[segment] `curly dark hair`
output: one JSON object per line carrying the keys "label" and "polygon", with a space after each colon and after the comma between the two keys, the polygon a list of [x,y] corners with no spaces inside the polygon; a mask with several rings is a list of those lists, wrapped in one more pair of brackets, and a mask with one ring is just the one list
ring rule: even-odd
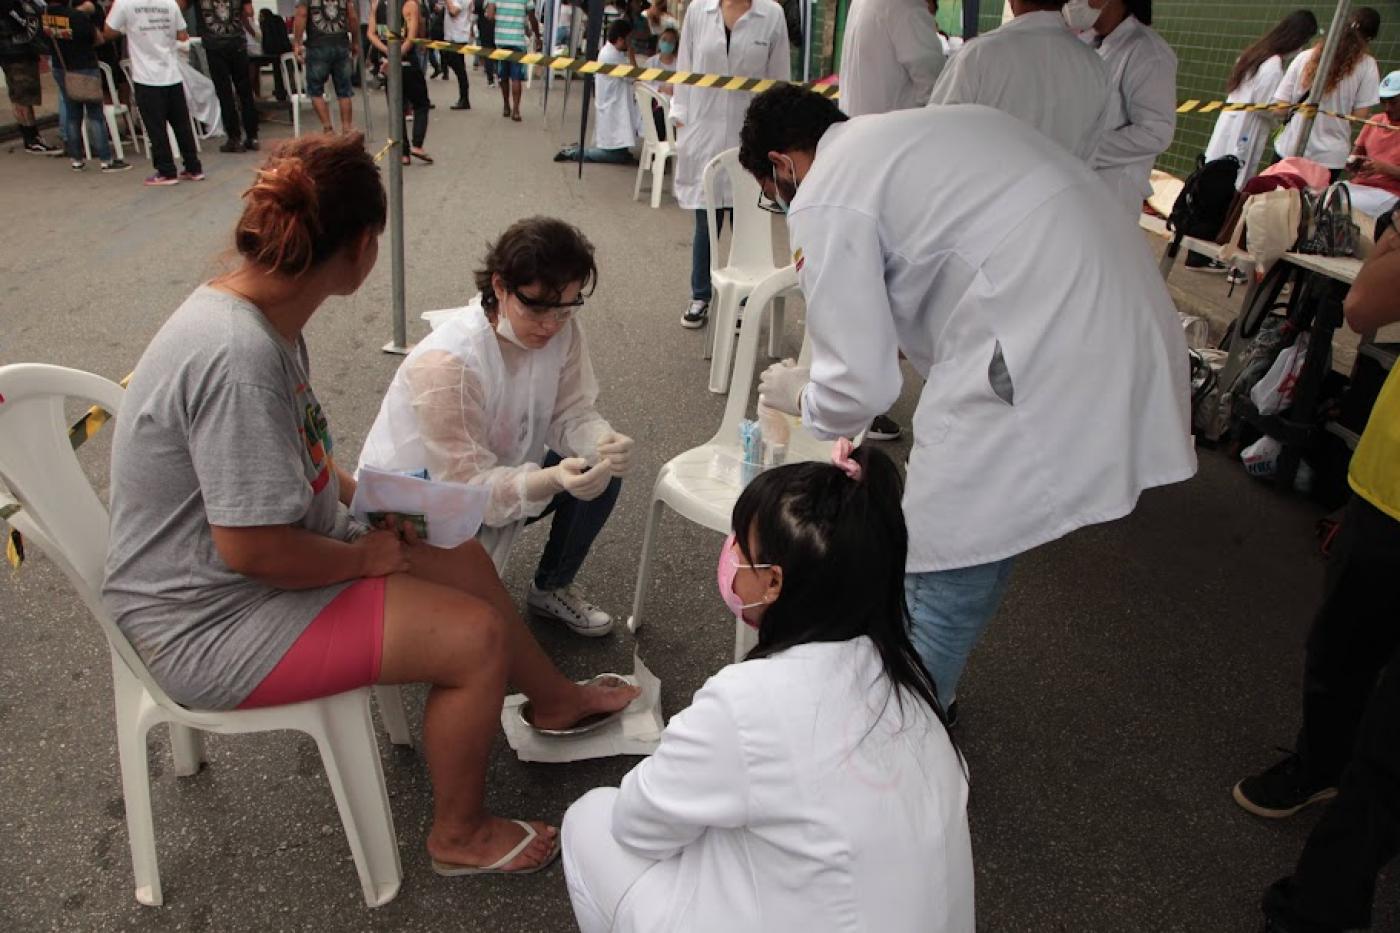
{"label": "curly dark hair", "polygon": [[492,283],[493,276],[499,273],[508,287],[515,288],[537,283],[543,290],[541,297],[544,301],[559,300],[569,285],[580,282],[590,295],[597,282],[597,271],[593,246],[578,228],[560,219],[538,216],[520,220],[513,224],[489,247],[482,266],[474,272],[475,283],[481,294],[482,307],[493,315],[499,307]]}
{"label": "curly dark hair", "polygon": [[830,126],[849,119],[833,101],[815,92],[788,84],[782,84],[758,94],[749,105],[741,131],[739,161],[746,170],[757,178],[767,177],[770,165],[767,154],[771,151],[796,151],[815,152],[817,144]]}

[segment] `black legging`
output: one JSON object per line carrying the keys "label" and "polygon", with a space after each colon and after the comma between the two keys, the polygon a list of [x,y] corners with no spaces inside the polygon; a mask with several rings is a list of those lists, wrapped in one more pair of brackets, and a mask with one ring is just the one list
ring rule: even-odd
{"label": "black legging", "polygon": [[458,87],[458,103],[469,103],[469,86],[468,73],[464,56],[460,53],[443,51],[442,56],[448,69],[452,71],[456,78]]}
{"label": "black legging", "polygon": [[[416,59],[411,56],[404,59],[402,68],[403,88],[403,110],[401,128],[401,139],[408,139],[407,114],[411,108],[414,115],[412,139],[412,148],[422,148],[427,134],[430,102],[426,78]],[[388,93],[386,85],[386,98]]]}

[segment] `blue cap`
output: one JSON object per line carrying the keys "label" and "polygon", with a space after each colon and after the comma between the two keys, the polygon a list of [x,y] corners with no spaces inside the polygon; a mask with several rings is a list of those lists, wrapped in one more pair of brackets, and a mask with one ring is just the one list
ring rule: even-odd
{"label": "blue cap", "polygon": [[1400,96],[1400,70],[1396,70],[1388,74],[1380,84],[1379,95],[1380,99],[1388,99]]}

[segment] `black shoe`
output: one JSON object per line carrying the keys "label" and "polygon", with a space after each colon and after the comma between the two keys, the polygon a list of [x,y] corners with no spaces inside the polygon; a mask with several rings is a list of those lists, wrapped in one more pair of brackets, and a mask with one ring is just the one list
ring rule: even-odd
{"label": "black shoe", "polygon": [[470,110],[471,108],[469,101],[463,100],[459,100],[449,108],[453,110]]}
{"label": "black shoe", "polygon": [[51,145],[43,141],[42,138],[37,138],[23,146],[25,151],[31,154],[51,156],[58,156],[64,154],[64,150],[60,147]]}
{"label": "black shoe", "polygon": [[241,153],[245,151],[245,147],[236,140],[230,139],[219,147],[219,151],[223,153]]}
{"label": "black shoe", "polygon": [[1308,780],[1301,757],[1291,751],[1286,757],[1264,772],[1241,781],[1233,788],[1233,797],[1237,804],[1252,814],[1265,818],[1278,819],[1289,817],[1310,805],[1332,799],[1338,793],[1335,786],[1325,786]]}
{"label": "black shoe", "polygon": [[682,320],[682,326],[688,329],[697,329],[703,327],[707,321],[709,302],[700,300],[692,300],[683,315]]}
{"label": "black shoe", "polygon": [[887,415],[880,415],[873,419],[865,435],[867,439],[878,441],[891,441],[898,440],[902,435],[902,427]]}
{"label": "black shoe", "polygon": [[249,138],[244,141],[243,146],[246,151],[260,151],[260,142],[255,138]]}

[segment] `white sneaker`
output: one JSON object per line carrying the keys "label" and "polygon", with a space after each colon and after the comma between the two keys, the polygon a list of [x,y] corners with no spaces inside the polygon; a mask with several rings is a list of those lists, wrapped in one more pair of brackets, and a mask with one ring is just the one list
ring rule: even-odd
{"label": "white sneaker", "polygon": [[614,624],[613,617],[587,601],[574,585],[554,590],[540,590],[532,584],[527,599],[527,607],[535,613],[563,623],[576,634],[587,637],[601,637],[610,633]]}
{"label": "white sneaker", "polygon": [[697,299],[690,302],[682,318],[682,326],[688,329],[697,329],[705,326],[709,308],[709,302]]}

